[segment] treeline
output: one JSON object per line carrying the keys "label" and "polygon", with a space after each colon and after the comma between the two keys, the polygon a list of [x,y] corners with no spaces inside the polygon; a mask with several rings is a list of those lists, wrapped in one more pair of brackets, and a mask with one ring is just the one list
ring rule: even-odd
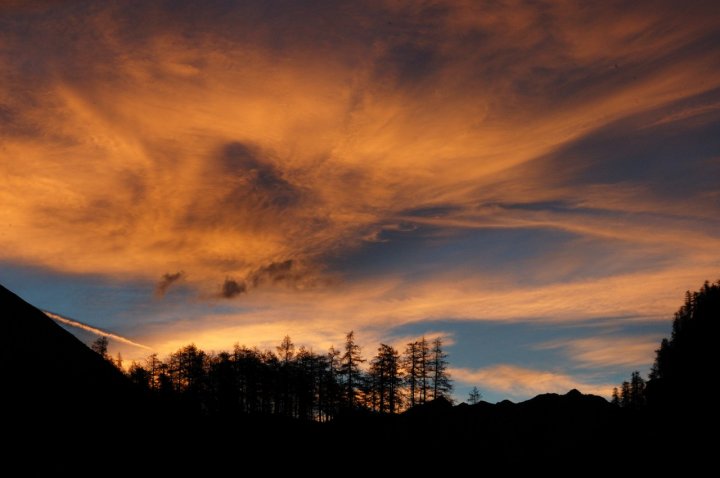
{"label": "treeline", "polygon": [[643,380],[638,371],[633,372],[630,380],[623,382],[622,387],[614,389],[612,403],[627,408],[643,408],[647,406],[657,408],[673,407],[677,408],[689,406],[699,409],[710,405],[711,395],[698,391],[698,386],[715,373],[716,352],[716,342],[720,327],[720,281],[712,284],[706,281],[698,291],[686,293],[684,303],[675,314],[670,338],[663,339],[656,353],[656,357],[647,381]]}
{"label": "treeline", "polygon": [[[142,363],[133,362],[126,373],[133,382],[151,394],[170,402],[179,401],[206,415],[273,414],[317,421],[328,421],[344,411],[363,409],[385,414],[392,414],[440,397],[450,400],[452,385],[448,370],[447,356],[440,337],[428,342],[424,337],[408,344],[403,354],[388,344],[380,344],[375,356],[363,367],[366,361],[352,331],[347,334],[343,349],[330,348],[327,353],[320,354],[301,346],[297,348],[288,335],[284,338],[273,353],[236,344],[232,352],[208,353],[191,344],[181,348],[163,361],[154,353]],[[108,359],[106,339],[100,338],[92,348]],[[119,357],[116,364],[122,366]]]}
{"label": "treeline", "polygon": [[640,408],[644,406],[646,402],[645,393],[646,383],[638,371],[632,372],[630,381],[624,381],[619,389],[618,387],[613,388],[611,403],[614,405],[626,408]]}

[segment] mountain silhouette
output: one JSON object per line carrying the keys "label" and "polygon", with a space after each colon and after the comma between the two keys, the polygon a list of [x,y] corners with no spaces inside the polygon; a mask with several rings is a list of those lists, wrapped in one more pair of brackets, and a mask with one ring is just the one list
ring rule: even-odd
{"label": "mountain silhouette", "polygon": [[[462,473],[462,468],[474,463],[480,466],[505,467],[508,471],[531,465],[543,469],[554,469],[559,464],[573,460],[590,463],[600,460],[609,466],[622,463],[645,444],[635,441],[642,432],[631,438],[619,432],[627,426],[644,425],[644,421],[635,415],[625,414],[602,397],[583,394],[575,389],[565,394],[547,393],[516,404],[508,400],[495,404],[482,401],[473,405],[463,403],[454,406],[443,398],[411,408],[400,415],[369,415],[361,413],[342,417],[325,426],[330,429],[329,436],[353,437],[352,444],[365,443],[371,444],[370,454],[374,460],[373,450],[389,450],[400,456],[411,456],[420,447],[428,453],[428,463],[432,463],[433,456],[448,469],[443,472],[450,476]],[[346,442],[341,441],[327,445],[336,454],[341,454]],[[398,464],[400,472],[407,465]]]}
{"label": "mountain silhouette", "polygon": [[[79,460],[90,466],[101,464],[105,447],[119,446],[128,435],[129,423],[138,422],[139,411],[143,409],[143,398],[128,379],[112,364],[84,344],[38,309],[0,285],[0,327],[2,340],[0,348],[0,382],[2,386],[0,405],[4,438],[10,438],[4,461],[8,467],[15,459],[27,474],[74,470]],[[43,456],[37,460],[24,460],[29,452]]]}
{"label": "mountain silhouette", "polygon": [[120,371],[39,310],[0,285],[0,313],[2,317],[3,343],[0,352],[0,368],[6,387],[3,399],[9,402],[17,409],[31,409],[37,415],[48,409],[59,409],[82,416],[104,412],[117,403],[129,399],[133,392],[132,385]]}

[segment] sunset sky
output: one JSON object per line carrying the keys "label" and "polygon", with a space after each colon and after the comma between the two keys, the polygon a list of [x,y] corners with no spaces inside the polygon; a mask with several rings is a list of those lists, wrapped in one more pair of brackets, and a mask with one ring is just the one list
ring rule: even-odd
{"label": "sunset sky", "polygon": [[[524,399],[541,392],[579,390],[606,395],[633,370],[647,371],[685,291],[720,277],[720,3],[716,1],[336,1],[69,1],[0,2],[0,283],[40,308],[124,337],[164,355],[190,342],[217,352],[238,343],[272,349],[286,334],[319,352],[341,344],[346,331],[354,330],[368,358],[382,341],[399,347],[421,335],[445,338],[459,400],[476,384],[487,400]],[[111,346],[128,360],[146,357],[149,349],[112,339]],[[86,342],[96,335],[69,325]]]}

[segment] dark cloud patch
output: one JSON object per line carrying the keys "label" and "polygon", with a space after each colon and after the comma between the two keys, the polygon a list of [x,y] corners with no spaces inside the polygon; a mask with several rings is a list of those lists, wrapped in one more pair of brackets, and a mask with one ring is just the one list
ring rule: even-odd
{"label": "dark cloud patch", "polygon": [[272,164],[263,158],[259,150],[244,143],[235,142],[225,146],[220,155],[219,160],[224,172],[233,178],[233,187],[226,197],[228,204],[243,204],[252,208],[262,208],[285,209],[298,204],[302,196],[301,191],[285,179],[280,171]]}
{"label": "dark cloud patch", "polygon": [[200,225],[215,227],[222,226],[237,230],[268,231],[276,232],[280,228],[297,226],[297,216],[302,214],[304,207],[308,205],[312,196],[310,189],[302,187],[286,178],[291,172],[276,166],[283,163],[275,157],[273,152],[248,143],[232,142],[224,145],[209,156],[204,178],[209,193],[198,197],[187,209],[179,222],[179,227],[193,227]]}
{"label": "dark cloud patch", "polygon": [[146,181],[141,175],[130,171],[126,171],[119,174],[121,182],[125,192],[133,204],[138,204],[145,200],[147,193],[147,189],[148,189]]}
{"label": "dark cloud patch", "polygon": [[10,137],[14,136],[31,138],[40,133],[41,129],[27,120],[17,109],[4,104],[0,104],[0,123],[4,136]]}
{"label": "dark cloud patch", "polygon": [[233,142],[224,147],[220,155],[220,160],[221,164],[227,173],[231,174],[240,171],[248,169],[258,168],[261,162],[259,158],[259,153],[256,147],[240,142]]}
{"label": "dark cloud patch", "polygon": [[179,271],[175,273],[165,273],[156,285],[155,291],[155,295],[159,297],[163,297],[171,286],[179,281],[185,277],[184,271]]}
{"label": "dark cloud patch", "polygon": [[376,75],[380,80],[392,78],[397,86],[401,87],[415,84],[431,76],[442,69],[444,63],[440,55],[432,46],[415,43],[404,42],[397,44],[391,45],[383,56],[379,58],[376,64]]}
{"label": "dark cloud patch", "polygon": [[[270,1],[266,2],[235,2],[219,0],[203,2],[202,6],[193,1],[181,0],[149,2],[129,0],[124,2],[101,3],[81,1],[31,2],[36,5],[10,10],[8,6],[0,5],[0,80],[6,85],[11,85],[15,95],[27,88],[28,83],[43,89],[61,79],[65,84],[82,87],[86,93],[94,93],[98,81],[102,81],[103,89],[113,84],[124,87],[128,80],[127,73],[133,74],[141,64],[145,74],[160,80],[167,76],[161,62],[153,58],[152,46],[157,38],[173,37],[176,44],[187,43],[188,56],[184,62],[203,68],[209,55],[191,55],[190,50],[201,47],[205,53],[212,51],[224,53],[236,49],[269,51],[276,54],[291,54],[307,47],[338,39],[352,29],[357,32],[348,38],[355,40],[360,28],[351,15],[337,15],[339,2],[313,2],[313,8],[301,2]],[[248,65],[241,60],[227,58],[222,65],[228,69],[243,70]],[[323,54],[345,59],[348,53],[327,48]]]}
{"label": "dark cloud patch", "polygon": [[429,232],[434,228],[430,227],[425,227],[421,229],[418,225],[408,222],[400,222],[374,226],[370,228],[363,236],[363,241],[373,243],[384,243],[398,239],[402,240],[405,236],[414,235],[427,237]]}
{"label": "dark cloud patch", "polygon": [[517,203],[513,202],[498,202],[485,204],[484,207],[494,208],[508,210],[525,211],[533,213],[540,212],[552,213],[560,217],[571,214],[576,215],[580,214],[588,218],[617,218],[618,212],[611,209],[604,209],[581,206],[576,202],[557,200],[555,201],[542,201]]}
{"label": "dark cloud patch", "polygon": [[293,259],[280,262],[273,262],[254,271],[248,277],[248,282],[252,283],[255,288],[265,283],[274,284],[282,283],[291,284],[297,283],[303,277],[294,265]]}
{"label": "dark cloud patch", "polygon": [[542,201],[515,203],[510,202],[502,203],[490,203],[483,206],[489,207],[500,207],[508,209],[515,209],[533,211],[540,211],[547,210],[560,211],[570,209],[571,205],[567,201],[559,200],[553,200],[551,201]]}
{"label": "dark cloud patch", "polygon": [[432,217],[443,217],[455,213],[460,212],[464,209],[460,206],[454,205],[438,205],[436,206],[431,206],[414,208],[403,211],[399,214],[402,216],[419,217],[423,218]]}
{"label": "dark cloud patch", "polygon": [[583,211],[590,212],[590,210],[586,208],[579,208],[567,201],[561,200],[554,200],[552,201],[518,202],[516,203],[511,202],[487,204],[488,207],[497,207],[506,209],[510,209],[526,211],[553,211],[551,212]]}
{"label": "dark cloud patch", "polygon": [[220,296],[224,298],[233,298],[239,295],[247,292],[247,287],[245,281],[237,281],[229,277],[224,280],[224,282],[221,289]]}
{"label": "dark cloud patch", "polygon": [[219,296],[223,298],[233,298],[239,295],[250,292],[250,290],[265,286],[273,286],[283,284],[291,287],[295,287],[304,282],[306,274],[300,269],[295,261],[291,260],[272,262],[256,269],[247,274],[244,280],[237,280],[228,276],[224,282]]}

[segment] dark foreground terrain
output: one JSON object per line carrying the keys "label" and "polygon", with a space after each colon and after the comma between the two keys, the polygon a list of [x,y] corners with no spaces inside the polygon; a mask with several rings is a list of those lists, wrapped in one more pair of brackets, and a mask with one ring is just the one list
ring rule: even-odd
{"label": "dark foreground terrain", "polygon": [[344,412],[331,422],[319,423],[275,416],[230,414],[209,416],[175,401],[166,401],[141,391],[113,366],[35,308],[0,285],[2,402],[3,439],[11,444],[2,450],[4,467],[22,466],[28,476],[47,471],[72,471],[78,474],[158,473],[221,472],[246,475],[249,465],[263,469],[270,475],[297,470],[358,475],[395,472],[456,476],[464,466],[479,475],[516,472],[531,469],[577,474],[603,470],[635,470],[644,476],[652,470],[694,469],[715,458],[717,447],[715,437],[717,420],[710,400],[704,399],[694,408],[691,400],[636,409],[618,408],[604,399],[573,390],[564,395],[544,394],[518,404],[510,402],[451,405],[442,398],[397,415],[381,415],[364,411]]}

